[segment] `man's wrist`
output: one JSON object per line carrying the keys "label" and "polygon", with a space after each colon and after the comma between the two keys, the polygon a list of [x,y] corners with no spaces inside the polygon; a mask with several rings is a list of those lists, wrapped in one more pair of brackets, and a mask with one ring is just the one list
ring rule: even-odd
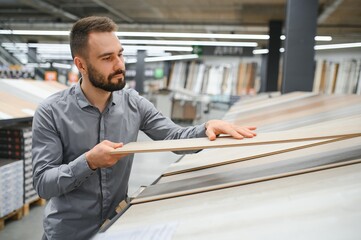
{"label": "man's wrist", "polygon": [[205,122],[204,126],[205,128],[205,130],[207,130],[209,126],[209,121]]}
{"label": "man's wrist", "polygon": [[88,165],[91,170],[96,170],[97,168],[97,167],[93,165],[89,158],[89,152],[86,152],[85,154],[85,158]]}

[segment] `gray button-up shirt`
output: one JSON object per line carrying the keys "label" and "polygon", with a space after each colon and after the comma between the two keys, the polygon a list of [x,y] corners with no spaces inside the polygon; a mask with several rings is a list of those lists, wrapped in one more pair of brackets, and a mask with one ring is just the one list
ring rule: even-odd
{"label": "gray button-up shirt", "polygon": [[49,199],[44,215],[44,237],[48,239],[88,239],[98,231],[103,222],[113,214],[116,207],[127,195],[128,181],[132,165],[133,155],[126,156],[112,167],[93,170],[89,168],[84,153],[103,140],[127,143],[136,141],[139,129],[143,131],[154,140],[205,137],[204,125],[183,128],[175,124],[169,119],[165,117],[147,100],[139,95],[133,90],[124,90],[113,92],[108,105],[102,113],[88,102],[79,84],[53,95],[40,104],[34,116],[33,123],[33,176],[34,186],[40,197]]}

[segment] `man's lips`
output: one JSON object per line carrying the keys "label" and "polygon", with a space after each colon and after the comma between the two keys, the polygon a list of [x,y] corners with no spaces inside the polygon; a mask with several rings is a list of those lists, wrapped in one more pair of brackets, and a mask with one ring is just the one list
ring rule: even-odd
{"label": "man's lips", "polygon": [[112,77],[112,78],[116,78],[123,77],[125,75],[121,73],[119,74],[117,74]]}

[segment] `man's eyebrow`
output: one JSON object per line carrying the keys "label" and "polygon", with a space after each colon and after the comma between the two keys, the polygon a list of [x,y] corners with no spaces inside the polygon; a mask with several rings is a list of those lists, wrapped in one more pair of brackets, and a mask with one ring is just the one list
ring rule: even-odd
{"label": "man's eyebrow", "polygon": [[103,53],[98,56],[98,58],[102,58],[102,57],[111,55],[114,53],[112,52],[105,52],[107,53]]}
{"label": "man's eyebrow", "polygon": [[[99,58],[106,57],[104,56],[109,56],[113,54],[113,52],[106,52],[101,54],[97,57]],[[124,50],[124,48],[121,48],[119,51],[119,53],[122,53]]]}

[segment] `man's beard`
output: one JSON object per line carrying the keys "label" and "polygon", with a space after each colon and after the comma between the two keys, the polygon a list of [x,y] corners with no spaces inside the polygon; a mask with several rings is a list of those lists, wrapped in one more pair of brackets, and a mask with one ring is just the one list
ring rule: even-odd
{"label": "man's beard", "polygon": [[[92,65],[88,63],[88,76],[90,81],[93,86],[109,92],[117,91],[123,89],[125,86],[126,81],[125,80],[125,70],[120,69],[112,73],[105,80],[105,76],[104,76],[96,70],[94,69]],[[116,78],[118,79],[117,83],[112,83],[111,81],[114,76],[122,73],[123,77]]]}

